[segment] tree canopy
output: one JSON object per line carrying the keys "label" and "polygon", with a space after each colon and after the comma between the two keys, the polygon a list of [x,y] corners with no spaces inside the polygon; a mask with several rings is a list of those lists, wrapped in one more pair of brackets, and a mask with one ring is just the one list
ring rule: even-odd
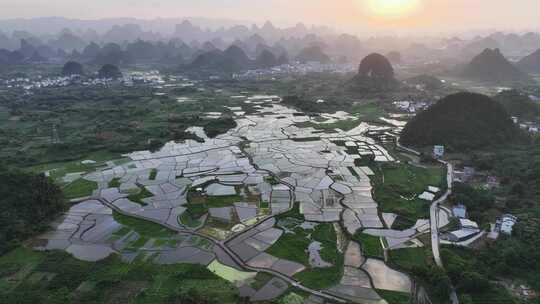
{"label": "tree canopy", "polygon": [[47,227],[48,223],[68,207],[60,188],[49,178],[42,174],[38,175],[33,175],[16,171],[0,168],[0,254],[14,247],[27,238],[44,231]]}
{"label": "tree canopy", "polygon": [[101,78],[106,78],[117,79],[122,77],[122,74],[118,67],[114,65],[110,64],[105,64],[98,72],[98,76]]}
{"label": "tree canopy", "polygon": [[62,70],[62,74],[63,76],[82,75],[84,74],[83,67],[79,62],[72,61],[68,61],[63,67]]}

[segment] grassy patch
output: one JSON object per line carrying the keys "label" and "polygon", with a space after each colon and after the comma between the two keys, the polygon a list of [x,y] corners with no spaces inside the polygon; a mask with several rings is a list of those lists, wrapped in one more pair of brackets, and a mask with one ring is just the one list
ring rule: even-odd
{"label": "grassy patch", "polygon": [[341,278],[343,274],[343,270],[344,256],[338,253],[336,248],[334,245],[335,255],[335,260],[331,261],[333,264],[333,266],[324,268],[310,268],[295,275],[295,276],[301,283],[307,287],[314,289],[321,289],[330,287],[338,283]]}
{"label": "grassy patch", "polygon": [[268,283],[273,277],[272,275],[266,273],[260,272],[254,277],[254,278],[250,285],[250,286],[256,290],[258,290]]}
{"label": "grassy patch", "polygon": [[230,196],[211,196],[207,197],[206,206],[209,208],[216,208],[232,206],[234,203],[243,201],[243,197],[239,195],[232,195]]}
{"label": "grassy patch", "polygon": [[[319,224],[312,230],[305,230],[299,227],[294,228],[294,233],[284,233],[278,241],[266,251],[270,254],[280,258],[296,262],[306,266],[307,269],[295,275],[295,278],[302,282],[305,286],[316,289],[325,288],[337,283],[341,279],[344,257],[337,249],[336,241],[337,237],[332,224]],[[312,241],[317,241],[322,243],[322,248],[320,252],[321,258],[325,261],[330,263],[334,266],[323,268],[312,268],[309,263],[309,254],[307,250]],[[311,239],[308,237],[311,232]]]}
{"label": "grassy patch", "polygon": [[155,180],[157,175],[157,168],[156,170],[155,168],[151,170],[149,176],[149,180]]}
{"label": "grassy patch", "polygon": [[263,179],[267,182],[272,185],[278,185],[279,183],[279,181],[275,176],[271,175],[269,176],[267,176]]}
{"label": "grassy patch", "polygon": [[381,167],[381,170],[375,170],[376,175],[372,179],[374,186],[374,198],[379,204],[381,211],[395,213],[415,222],[417,219],[429,217],[429,202],[417,198],[417,196],[426,190],[428,186],[436,186],[445,189],[446,181],[446,173],[443,167],[435,167],[421,168],[406,164],[386,164]]}
{"label": "grassy patch", "polygon": [[193,216],[189,210],[185,210],[187,211],[180,215],[179,219],[181,223],[182,224],[190,228],[195,228],[200,226],[201,225],[200,216],[198,217]]}
{"label": "grassy patch", "polygon": [[140,235],[150,238],[169,238],[174,237],[177,233],[158,224],[154,223],[144,220],[122,215],[122,214],[115,212],[113,214],[115,221],[123,225],[128,227],[136,232]]}
{"label": "grassy patch", "polygon": [[134,242],[130,244],[129,243],[129,247],[134,249],[138,249],[144,246],[149,240],[149,238],[142,236],[141,236]]}
{"label": "grassy patch", "polygon": [[129,200],[135,203],[137,203],[143,206],[144,206],[148,205],[142,200],[149,197],[152,197],[153,195],[151,192],[146,189],[147,188],[143,186],[139,189],[141,189],[138,193],[132,194],[127,197]]}
{"label": "grassy patch", "polygon": [[363,121],[356,119],[346,119],[331,123],[321,123],[307,122],[297,123],[296,126],[300,128],[313,128],[318,130],[331,131],[335,129],[340,129],[344,131],[348,131],[358,126]]}
{"label": "grassy patch", "polygon": [[431,257],[426,248],[406,248],[408,249],[391,250],[389,253],[390,261],[394,264],[400,268],[410,272],[413,268],[418,267],[427,267],[428,261]]}
{"label": "grassy patch", "polygon": [[405,230],[410,228],[414,226],[416,222],[409,219],[403,216],[399,215],[397,217],[392,224],[391,229],[400,230]]}
{"label": "grassy patch", "polygon": [[377,289],[376,292],[385,300],[390,304],[410,304],[411,302],[411,298],[410,294],[392,291],[386,290]]}
{"label": "grassy patch", "polygon": [[356,242],[360,243],[363,252],[366,256],[383,258],[384,254],[383,249],[381,245],[380,238],[359,232],[358,232],[352,237]]}
{"label": "grassy patch", "polygon": [[111,188],[119,188],[121,184],[120,179],[121,178],[114,178],[108,183],[108,187]]}
{"label": "grassy patch", "polygon": [[277,257],[292,261],[294,261],[307,266],[309,264],[308,255],[306,251],[308,247],[311,242],[307,237],[307,232],[300,228],[296,228],[294,233],[284,233],[275,244],[270,247],[266,252],[270,254]]}
{"label": "grassy patch", "polygon": [[94,190],[98,189],[98,185],[96,182],[90,181],[80,178],[62,188],[66,198],[71,199],[83,197],[91,196]]}
{"label": "grassy patch", "polygon": [[209,264],[207,268],[218,276],[230,282],[242,282],[255,277],[258,274],[255,272],[250,272],[240,271],[232,267],[222,264],[215,259],[211,264]]}
{"label": "grassy patch", "polygon": [[366,103],[358,103],[352,106],[350,112],[357,115],[363,121],[380,122],[379,118],[387,115],[385,112],[377,103],[373,102],[368,102]]}
{"label": "grassy patch", "polygon": [[17,250],[0,258],[0,266],[8,261],[13,260],[14,256],[21,256],[26,260],[21,263],[33,263],[34,268],[30,270],[29,275],[21,280],[18,286],[10,290],[2,289],[2,303],[159,303],[169,303],[173,299],[181,302],[202,303],[238,303],[237,290],[233,285],[218,277],[203,266],[186,264],[158,265],[143,261],[139,259],[129,264],[122,262],[118,256],[114,255],[104,260],[94,263],[76,260],[67,253],[58,251],[34,253],[26,253],[22,250]]}
{"label": "grassy patch", "polygon": [[288,218],[292,218],[304,221],[305,219],[304,215],[300,213],[300,204],[299,202],[295,202],[292,209],[290,210],[277,216],[276,215],[276,220]]}

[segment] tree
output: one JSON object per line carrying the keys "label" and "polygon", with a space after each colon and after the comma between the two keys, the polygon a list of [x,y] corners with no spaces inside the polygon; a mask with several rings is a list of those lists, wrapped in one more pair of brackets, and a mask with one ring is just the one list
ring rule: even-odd
{"label": "tree", "polygon": [[63,66],[62,73],[63,76],[82,75],[84,74],[83,67],[80,63],[73,61],[69,61]]}
{"label": "tree", "polygon": [[98,72],[99,79],[100,78],[113,79],[117,79],[122,77],[122,74],[118,67],[114,65],[110,64],[105,64]]}

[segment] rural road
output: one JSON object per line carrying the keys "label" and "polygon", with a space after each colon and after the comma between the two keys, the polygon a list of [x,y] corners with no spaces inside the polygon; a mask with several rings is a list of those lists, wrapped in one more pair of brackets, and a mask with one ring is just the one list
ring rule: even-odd
{"label": "rural road", "polygon": [[[436,265],[441,268],[445,268],[444,267],[440,254],[439,224],[439,204],[447,200],[448,197],[452,194],[453,178],[453,165],[450,163],[442,160],[438,160],[439,162],[447,167],[447,192],[438,199],[433,202],[430,207],[430,224],[432,252]],[[414,154],[419,156],[421,153],[417,151],[407,147],[401,145],[399,141],[399,136],[396,139],[396,145],[400,148],[406,151]],[[450,299],[452,304],[459,304],[459,300],[456,292],[454,287],[452,285],[452,289],[450,293]]]}

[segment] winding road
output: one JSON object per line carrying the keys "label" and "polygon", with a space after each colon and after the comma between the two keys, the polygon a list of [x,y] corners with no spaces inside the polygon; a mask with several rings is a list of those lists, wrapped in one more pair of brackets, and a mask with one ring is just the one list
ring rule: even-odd
{"label": "winding road", "polygon": [[[447,167],[447,189],[445,193],[439,198],[432,203],[430,207],[430,224],[432,252],[436,265],[441,268],[445,268],[444,267],[440,254],[439,222],[439,204],[447,200],[452,193],[453,179],[453,165],[450,163],[443,160],[439,160],[437,161]],[[410,148],[401,145],[399,141],[399,136],[396,139],[396,145],[400,148],[406,151],[414,154],[419,156],[421,153]],[[459,304],[458,296],[453,285],[450,295],[450,299],[452,304]]]}

